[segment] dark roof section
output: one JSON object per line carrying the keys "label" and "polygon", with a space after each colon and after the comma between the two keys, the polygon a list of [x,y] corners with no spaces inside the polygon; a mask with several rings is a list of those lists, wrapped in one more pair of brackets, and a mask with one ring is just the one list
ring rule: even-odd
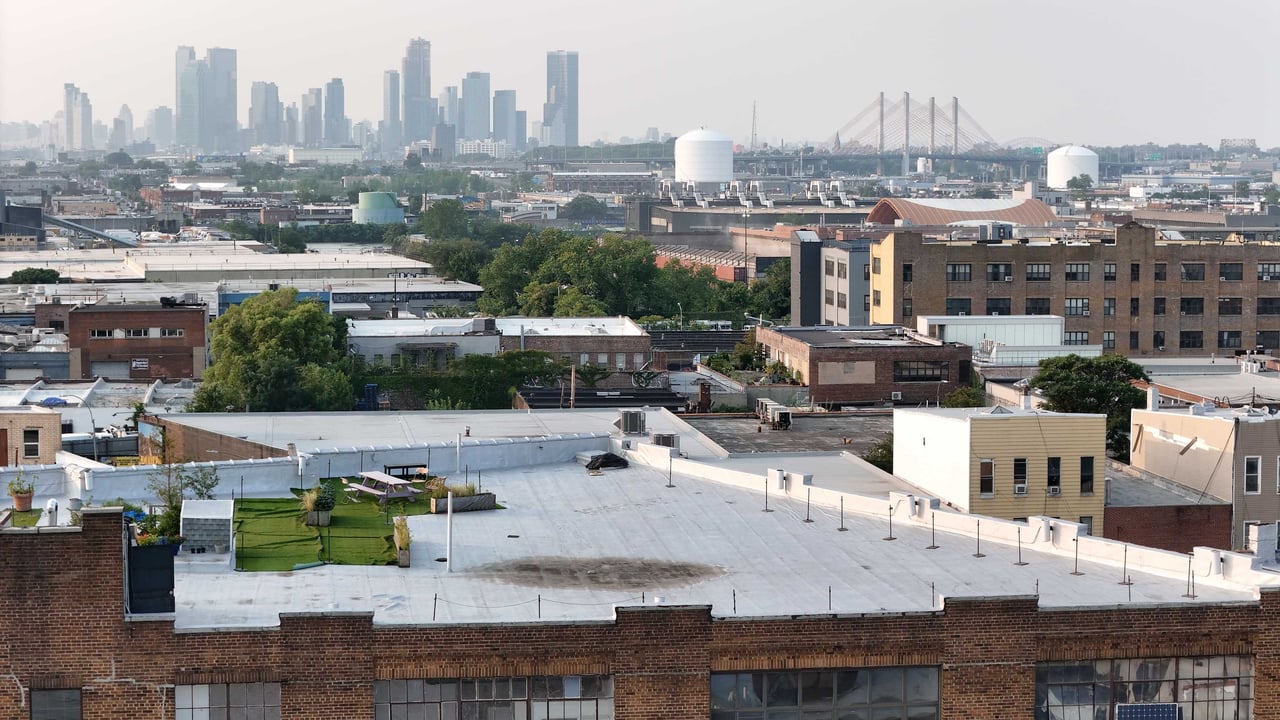
{"label": "dark roof section", "polygon": [[1051,208],[1038,199],[1027,199],[1022,201],[1003,199],[990,200],[980,199],[927,199],[883,198],[874,207],[867,218],[867,222],[889,225],[902,221],[909,225],[948,225],[956,223],[994,221],[1026,226],[1042,226],[1051,225],[1060,221]]}

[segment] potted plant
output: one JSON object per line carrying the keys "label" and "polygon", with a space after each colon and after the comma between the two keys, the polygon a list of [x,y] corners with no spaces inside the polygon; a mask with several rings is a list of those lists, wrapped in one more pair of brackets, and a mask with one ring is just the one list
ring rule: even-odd
{"label": "potted plant", "polygon": [[410,552],[411,534],[405,516],[396,516],[394,523],[393,539],[397,550],[397,563],[399,567],[404,568],[410,567]]}
{"label": "potted plant", "polygon": [[445,513],[447,508],[447,497],[449,492],[453,492],[453,512],[463,512],[496,509],[496,494],[488,492],[478,492],[474,484],[469,483],[464,485],[443,485],[432,489],[430,495],[432,513]]}
{"label": "potted plant", "polygon": [[29,481],[23,478],[21,471],[19,471],[16,477],[8,482],[8,487],[9,493],[13,500],[14,510],[20,512],[31,511],[34,489],[33,484]]}
{"label": "potted plant", "polygon": [[300,501],[305,515],[305,523],[310,526],[324,527],[330,524],[331,512],[337,502],[333,490],[327,486],[322,485],[302,493]]}

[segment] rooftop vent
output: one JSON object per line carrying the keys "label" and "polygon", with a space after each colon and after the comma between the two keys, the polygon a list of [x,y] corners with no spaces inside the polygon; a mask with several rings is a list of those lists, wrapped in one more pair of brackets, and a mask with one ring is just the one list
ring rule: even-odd
{"label": "rooftop vent", "polygon": [[619,418],[615,421],[614,425],[622,430],[623,434],[644,434],[646,431],[646,420],[645,413],[641,410],[621,410]]}

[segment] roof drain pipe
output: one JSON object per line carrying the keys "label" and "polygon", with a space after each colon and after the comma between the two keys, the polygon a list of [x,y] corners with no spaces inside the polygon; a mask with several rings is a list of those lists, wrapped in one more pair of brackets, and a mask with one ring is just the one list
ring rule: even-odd
{"label": "roof drain pipe", "polygon": [[452,548],[452,526],[453,504],[453,493],[450,489],[447,494],[446,527],[446,572],[451,572]]}

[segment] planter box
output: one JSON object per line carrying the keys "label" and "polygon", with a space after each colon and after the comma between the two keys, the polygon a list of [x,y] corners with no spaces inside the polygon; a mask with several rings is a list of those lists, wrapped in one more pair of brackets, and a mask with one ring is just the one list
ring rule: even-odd
{"label": "planter box", "polygon": [[[492,493],[478,493],[471,496],[453,497],[453,512],[464,512],[496,509],[496,495]],[[431,504],[432,513],[447,513],[448,502],[447,498],[432,498]]]}
{"label": "planter box", "polygon": [[309,526],[325,527],[330,525],[331,511],[311,511],[305,513],[305,523]]}
{"label": "planter box", "polygon": [[401,568],[410,568],[410,551],[406,548],[397,550],[397,565]]}
{"label": "planter box", "polygon": [[33,497],[33,493],[24,493],[22,494],[15,494],[11,495],[15,511],[22,512],[30,511],[32,506]]}

